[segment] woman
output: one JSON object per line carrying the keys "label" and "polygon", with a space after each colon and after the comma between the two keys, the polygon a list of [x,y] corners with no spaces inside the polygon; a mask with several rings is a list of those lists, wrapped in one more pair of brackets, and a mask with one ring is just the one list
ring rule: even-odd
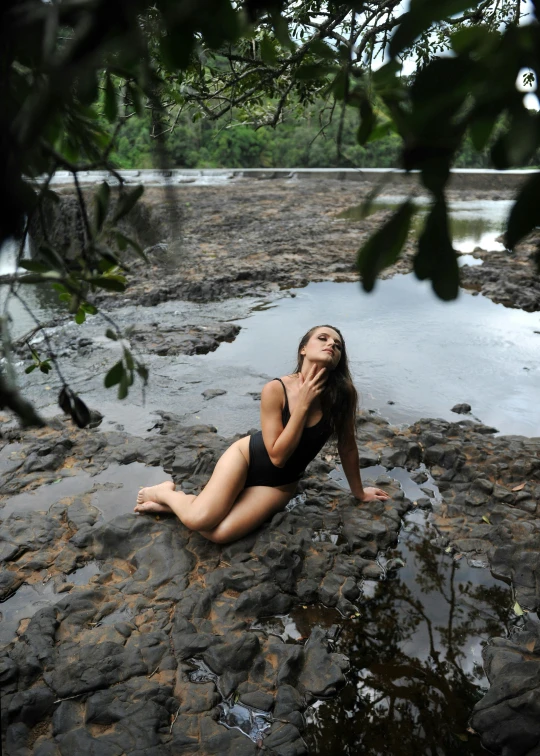
{"label": "woman", "polygon": [[383,490],[375,488],[363,488],[359,470],[359,461],[355,433],[357,394],[350,375],[344,341],[338,329],[326,325],[313,327],[301,340],[298,350],[298,363],[295,373],[271,381],[264,386],[261,396],[261,432],[237,440],[220,458],[208,483],[198,496],[176,492],[172,481],[141,489],[137,498],[136,513],[174,513],[190,529],[217,543],[227,543],[238,539],[255,529],[285,506],[295,494],[298,482],[306,467],[332,435],[336,437],[342,465],[353,495],[360,501],[385,500],[389,498]]}

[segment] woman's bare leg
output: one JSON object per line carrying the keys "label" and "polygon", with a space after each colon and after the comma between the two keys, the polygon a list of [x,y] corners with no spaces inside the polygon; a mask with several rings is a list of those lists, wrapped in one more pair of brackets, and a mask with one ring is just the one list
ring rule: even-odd
{"label": "woman's bare leg", "polygon": [[243,490],[230,511],[224,519],[213,530],[200,530],[201,535],[210,540],[217,543],[229,543],[242,537],[257,528],[277,512],[283,510],[290,499],[294,496],[294,492],[286,492],[275,488],[264,486],[254,486]]}
{"label": "woman's bare leg", "polygon": [[[208,483],[198,496],[189,495],[175,491],[171,481],[141,490],[138,497],[138,503],[134,510],[139,512],[162,511],[173,511],[190,530],[212,530],[228,515],[244,486],[248,470],[249,456],[249,436],[234,443],[220,458]],[[151,504],[161,505],[162,509],[154,509]]]}

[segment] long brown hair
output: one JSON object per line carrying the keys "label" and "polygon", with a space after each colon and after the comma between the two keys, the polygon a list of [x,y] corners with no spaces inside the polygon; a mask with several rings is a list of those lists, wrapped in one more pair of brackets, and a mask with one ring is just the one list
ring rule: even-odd
{"label": "long brown hair", "polygon": [[340,360],[334,369],[329,372],[325,387],[321,395],[321,404],[324,416],[329,424],[332,434],[339,442],[343,439],[349,428],[354,428],[358,402],[358,397],[349,368],[345,343],[342,333],[334,326],[326,324],[312,327],[302,338],[298,346],[297,363],[294,373],[301,373],[304,357],[300,352],[307,343],[315,331],[320,328],[330,328],[339,334],[342,346]]}

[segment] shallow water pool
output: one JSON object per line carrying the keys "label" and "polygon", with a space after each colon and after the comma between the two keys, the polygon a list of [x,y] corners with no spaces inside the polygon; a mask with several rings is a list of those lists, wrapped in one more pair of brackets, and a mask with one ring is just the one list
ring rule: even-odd
{"label": "shallow water pool", "polygon": [[303,333],[316,324],[330,323],[341,329],[345,339],[352,371],[363,408],[375,410],[395,423],[411,423],[422,417],[439,417],[456,420],[460,417],[450,411],[456,403],[469,402],[475,417],[505,433],[536,436],[540,427],[540,406],[537,400],[540,382],[540,314],[506,308],[482,296],[461,291],[457,301],[445,303],[435,297],[428,282],[419,282],[412,273],[377,282],[374,292],[366,295],[357,283],[316,282],[294,292],[295,297],[285,298],[239,322],[243,328],[234,343],[221,345],[217,351],[203,358],[211,365],[236,365],[239,370],[253,370],[275,377],[292,371],[298,342]]}

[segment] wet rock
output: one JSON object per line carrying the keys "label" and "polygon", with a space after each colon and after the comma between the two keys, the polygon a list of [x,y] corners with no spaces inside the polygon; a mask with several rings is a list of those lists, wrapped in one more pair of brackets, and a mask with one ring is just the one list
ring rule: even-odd
{"label": "wet rock", "polygon": [[274,704],[274,699],[273,695],[261,689],[257,686],[251,683],[246,682],[238,686],[239,699],[243,704],[262,711],[272,711]]}
{"label": "wet rock", "polygon": [[64,734],[83,725],[84,721],[83,710],[80,704],[75,701],[62,701],[56,707],[52,719],[53,736]]}
{"label": "wet rock", "polygon": [[131,339],[147,351],[162,356],[170,356],[182,354],[192,355],[197,354],[205,354],[216,350],[221,342],[232,342],[240,331],[240,327],[230,323],[215,324],[207,326],[189,325],[182,324],[173,328],[166,328],[156,323],[148,326],[142,325],[137,325],[134,330]]}
{"label": "wet rock", "polygon": [[45,686],[38,686],[30,690],[22,691],[15,694],[10,700],[8,710],[8,720],[11,722],[22,722],[30,728],[40,722],[48,715],[52,712],[55,697],[51,690]]}
{"label": "wet rock", "polygon": [[90,409],[90,422],[88,425],[89,428],[97,428],[101,424],[104,417],[102,413],[95,409]]}
{"label": "wet rock", "polygon": [[316,626],[312,631],[304,652],[304,664],[298,679],[299,685],[314,698],[324,697],[335,694],[339,688],[345,683],[344,671],[348,669],[349,663],[344,655],[329,652],[325,630]]}
{"label": "wet rock", "polygon": [[292,597],[282,593],[274,586],[264,584],[260,587],[255,587],[244,592],[237,600],[235,604],[234,611],[240,614],[246,614],[256,617],[286,614],[294,603]]}
{"label": "wet rock", "polygon": [[0,572],[0,599],[3,600],[15,591],[23,582],[23,578],[15,573],[3,568]]}
{"label": "wet rock", "polygon": [[27,551],[37,551],[61,538],[63,531],[62,527],[55,519],[46,517],[43,513],[35,512],[22,512],[20,513],[12,513],[3,523],[0,539],[0,560],[10,561]]}
{"label": "wet rock", "polygon": [[61,699],[106,687],[125,680],[133,676],[148,674],[149,670],[143,660],[139,649],[135,648],[126,651],[120,643],[104,642],[96,646],[86,646],[73,651],[70,663],[61,665],[59,658],[57,667],[51,672],[44,674],[45,681]]}
{"label": "wet rock", "polygon": [[225,637],[223,642],[211,647],[203,653],[203,658],[210,668],[218,674],[222,674],[225,670],[240,671],[247,670],[259,650],[260,646],[258,637],[252,633],[246,633],[239,637],[233,636]]}
{"label": "wet rock", "polygon": [[209,389],[202,392],[203,397],[207,400],[209,400],[227,393],[225,390],[221,389]]}
{"label": "wet rock", "polygon": [[461,404],[457,404],[452,407],[451,411],[458,414],[467,414],[471,412],[471,405],[470,405],[466,403],[459,403]]}
{"label": "wet rock", "polygon": [[259,751],[259,747],[242,733],[238,730],[234,729],[228,730],[208,716],[201,716],[199,721],[200,723],[200,741],[203,745],[204,751],[202,752],[211,756],[255,756]]}
{"label": "wet rock", "polygon": [[370,467],[378,464],[380,456],[375,452],[369,449],[365,448],[359,448],[359,463],[361,468]]}
{"label": "wet rock", "polygon": [[302,756],[307,753],[306,746],[297,727],[289,723],[285,724],[281,723],[273,727],[269,735],[265,738],[264,743],[265,748],[272,749],[271,752],[278,753],[283,756]]}
{"label": "wet rock", "polygon": [[[123,753],[148,751],[166,756],[176,750],[211,752],[200,734],[203,721],[216,753],[254,752],[255,744],[239,731],[228,730],[208,716],[219,701],[219,694],[238,694],[245,704],[272,711],[282,722],[273,724],[268,737],[276,737],[275,753],[301,753],[305,698],[334,693],[345,680],[346,658],[332,653],[326,631],[312,631],[307,645],[285,643],[270,634],[249,629],[256,618],[287,614],[294,605],[324,601],[348,615],[355,611],[364,579],[380,579],[383,568],[373,560],[396,541],[403,515],[412,505],[389,474],[376,481],[392,495],[389,501],[361,505],[326,475],[335,467],[336,449],[330,445],[322,458],[314,461],[300,487],[303,495],[290,512],[282,512],[247,537],[223,548],[189,532],[174,518],[145,518],[127,514],[102,523],[84,495],[53,505],[48,514],[30,513],[3,528],[11,561],[6,567],[5,590],[16,589],[23,578],[43,579],[35,573],[41,563],[56,582],[65,573],[96,558],[102,570],[87,587],[77,587],[75,575],[57,605],[35,614],[10,646],[3,667],[9,694],[51,686],[54,696],[78,695],[43,715],[51,734],[51,754],[79,746],[97,754],[121,746]],[[358,436],[365,461],[401,462],[410,467],[433,459],[430,472],[443,497],[432,498],[433,515],[444,539],[462,552],[488,554],[493,570],[513,581],[520,605],[532,609],[538,604],[538,527],[534,512],[540,488],[539,440],[494,436],[472,421],[423,420],[408,429],[394,430],[378,416],[358,418]],[[152,441],[131,438],[122,432],[75,431],[69,435],[71,464],[86,464],[90,455],[94,471],[103,469],[111,459],[143,459],[164,465],[196,493],[226,444],[211,426],[183,427],[178,417],[162,412]],[[187,660],[206,661],[217,681],[192,683]],[[507,665],[521,658],[515,648],[505,647],[491,674],[504,677]],[[29,448],[42,460],[55,449],[54,437],[40,443],[29,431]],[[31,480],[24,474],[9,485],[39,485],[41,472]],[[10,736],[25,743],[26,729],[13,730]],[[154,689],[146,692],[142,709],[139,691],[156,680]],[[428,481],[425,471],[412,472],[418,484]],[[63,422],[54,433],[67,437]],[[171,720],[180,709],[180,713],[169,736]],[[47,748],[41,739],[34,748]]]}
{"label": "wet rock", "polygon": [[527,622],[523,632],[506,641],[501,640],[484,649],[485,666],[491,686],[485,697],[475,706],[471,722],[472,727],[480,734],[484,746],[494,753],[504,753],[510,756],[520,756],[534,752],[540,740],[540,722],[538,718],[538,701],[540,693],[540,639],[539,626],[531,622]]}

